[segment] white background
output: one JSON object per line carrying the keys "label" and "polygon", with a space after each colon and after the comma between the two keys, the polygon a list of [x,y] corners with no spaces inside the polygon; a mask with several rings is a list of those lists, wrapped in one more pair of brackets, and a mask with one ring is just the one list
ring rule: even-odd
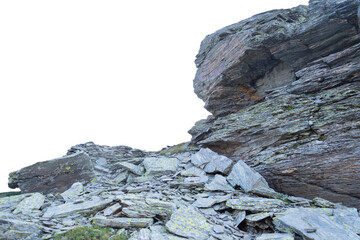
{"label": "white background", "polygon": [[8,191],[7,178],[9,173],[36,162],[63,156],[72,145],[90,141],[104,145],[125,145],[146,150],[160,150],[161,148],[190,140],[190,135],[186,134],[196,121],[206,117],[209,113],[203,109],[203,103],[193,92],[192,82],[196,71],[194,60],[199,48],[201,40],[207,35],[221,28],[261,12],[273,9],[294,7],[300,4],[308,4],[305,0],[242,1],[238,0],[185,0],[179,1],[159,0],[115,1],[109,0],[99,1],[61,0],[25,1],[1,0],[0,6],[0,191]]}

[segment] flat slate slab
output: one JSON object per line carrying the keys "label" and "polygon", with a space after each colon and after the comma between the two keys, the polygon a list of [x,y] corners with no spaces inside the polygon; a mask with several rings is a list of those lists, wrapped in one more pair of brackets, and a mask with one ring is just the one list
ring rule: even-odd
{"label": "flat slate slab", "polygon": [[168,231],[176,235],[192,239],[201,240],[208,240],[210,232],[213,228],[213,226],[207,222],[206,218],[192,208],[188,207],[186,208],[180,208],[173,213],[170,220],[166,223],[166,227]]}
{"label": "flat slate slab", "polygon": [[146,170],[146,175],[156,175],[156,176],[160,175],[164,175],[171,174],[175,173],[179,163],[179,160],[175,158],[164,158],[166,157],[158,158],[154,157],[150,157],[144,159],[143,163]]}
{"label": "flat slate slab", "polygon": [[278,208],[281,208],[285,206],[285,204],[282,200],[276,199],[271,199],[256,197],[239,197],[241,198],[227,200],[226,205],[227,206],[233,209],[241,210],[245,210],[255,212],[265,212],[274,211]]}
{"label": "flat slate slab", "polygon": [[86,153],[80,152],[55,159],[36,163],[9,174],[8,186],[11,188],[20,188],[23,193],[39,192],[44,194],[51,193],[56,193],[63,192],[71,187],[73,183],[78,182],[87,183],[95,179],[95,173],[90,158]]}
{"label": "flat slate slab", "polygon": [[294,240],[294,239],[293,235],[285,233],[266,233],[259,236],[255,239],[258,240]]}
{"label": "flat slate slab", "polygon": [[39,193],[36,193],[31,196],[26,198],[19,203],[13,213],[16,214],[20,213],[25,214],[29,214],[34,210],[38,210],[43,205],[45,200],[45,196]]}
{"label": "flat slate slab", "polygon": [[112,218],[96,217],[92,219],[92,224],[104,227],[117,228],[144,228],[148,227],[153,224],[153,219],[151,218]]}
{"label": "flat slate slab", "polygon": [[324,240],[346,240],[359,240],[360,238],[356,233],[339,224],[332,220],[328,215],[322,214],[318,211],[314,211],[310,209],[304,208],[292,208],[283,213],[279,214],[274,220],[275,225],[278,230],[284,232],[293,232],[301,236],[305,239]]}
{"label": "flat slate slab", "polygon": [[104,208],[112,202],[112,199],[102,199],[98,197],[95,197],[91,200],[76,204],[74,203],[66,203],[58,206],[50,207],[47,210],[42,217],[47,218],[61,217],[68,216],[74,214],[85,214],[99,211]]}

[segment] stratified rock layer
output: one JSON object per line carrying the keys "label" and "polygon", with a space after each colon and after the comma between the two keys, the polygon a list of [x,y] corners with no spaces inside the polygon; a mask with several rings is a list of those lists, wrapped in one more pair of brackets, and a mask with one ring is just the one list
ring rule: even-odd
{"label": "stratified rock layer", "polygon": [[203,40],[196,62],[198,69],[194,82],[195,93],[206,102],[205,107],[215,116],[198,122],[190,132],[193,136],[192,142],[227,156],[235,161],[242,160],[262,174],[274,190],[297,196],[312,198],[316,195],[352,206],[360,207],[360,189],[356,187],[360,184],[359,170],[360,148],[359,140],[360,132],[360,64],[359,1],[350,0],[338,1],[315,1],[310,1],[309,6],[301,6],[287,10],[276,10],[260,14],[222,29],[208,36]]}

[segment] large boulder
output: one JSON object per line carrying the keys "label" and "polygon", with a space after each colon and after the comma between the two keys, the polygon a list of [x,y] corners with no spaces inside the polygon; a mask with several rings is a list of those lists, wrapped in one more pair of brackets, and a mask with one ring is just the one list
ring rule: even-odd
{"label": "large boulder", "polygon": [[[322,61],[318,62],[320,65],[315,73],[307,71],[305,72],[299,71],[318,59],[344,50],[360,42],[358,21],[357,17],[358,13],[359,2],[352,0],[337,1],[333,0],[313,0],[306,6],[299,6],[295,8],[284,10],[275,10],[259,14],[219,30],[208,36],[203,40],[195,62],[198,69],[194,81],[195,93],[206,103],[205,108],[216,116],[234,112],[246,106],[252,105],[276,93],[279,87],[290,93],[312,92],[358,79],[359,67],[359,61],[344,62],[344,56],[339,55],[334,62]],[[336,65],[341,65],[347,63],[347,69],[336,69]],[[313,80],[309,82],[309,75],[313,76]],[[337,74],[333,75],[335,69]]]}
{"label": "large boulder", "polygon": [[214,116],[198,122],[190,132],[193,136],[192,142],[202,147],[206,147],[235,161],[242,160],[259,172],[276,191],[309,198],[319,196],[335,202],[342,202],[347,205],[360,207],[360,189],[356,187],[360,182],[359,170],[360,148],[359,140],[360,130],[360,38],[358,21],[359,1],[312,0],[308,6],[301,6],[291,9],[266,12],[224,28],[208,36],[203,40],[196,62],[198,69],[194,82],[195,93],[205,101],[205,106]]}
{"label": "large boulder", "polygon": [[39,192],[44,194],[51,193],[59,193],[63,192],[72,186],[73,183],[78,182],[87,183],[93,180],[95,177],[93,166],[88,155],[82,152],[80,152],[51,160],[36,163],[9,174],[8,186],[11,188],[20,188],[23,193]]}

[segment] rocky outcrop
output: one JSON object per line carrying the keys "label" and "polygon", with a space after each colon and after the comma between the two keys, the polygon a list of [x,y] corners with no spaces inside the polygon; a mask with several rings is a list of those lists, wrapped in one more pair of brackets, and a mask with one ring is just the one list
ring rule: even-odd
{"label": "rocky outcrop", "polygon": [[95,179],[95,175],[92,164],[88,155],[82,152],[73,154],[52,160],[37,163],[9,174],[9,179],[8,186],[11,188],[20,188],[23,193],[39,192],[44,193],[53,193],[62,192],[68,189],[73,183],[78,182],[87,183]]}
{"label": "rocky outcrop", "polygon": [[206,37],[202,42],[196,61],[198,69],[194,81],[195,92],[205,103],[205,108],[212,112],[213,116],[198,122],[189,132],[193,136],[192,143],[209,148],[216,152],[227,156],[234,161],[243,160],[264,176],[271,187],[278,191],[297,196],[312,198],[317,195],[335,202],[342,202],[350,206],[360,207],[360,190],[356,187],[360,182],[359,172],[360,148],[359,140],[360,132],[360,45],[359,22],[359,1],[350,0],[338,1],[313,0],[309,2],[309,6],[301,6],[291,9],[266,12],[224,28]]}

